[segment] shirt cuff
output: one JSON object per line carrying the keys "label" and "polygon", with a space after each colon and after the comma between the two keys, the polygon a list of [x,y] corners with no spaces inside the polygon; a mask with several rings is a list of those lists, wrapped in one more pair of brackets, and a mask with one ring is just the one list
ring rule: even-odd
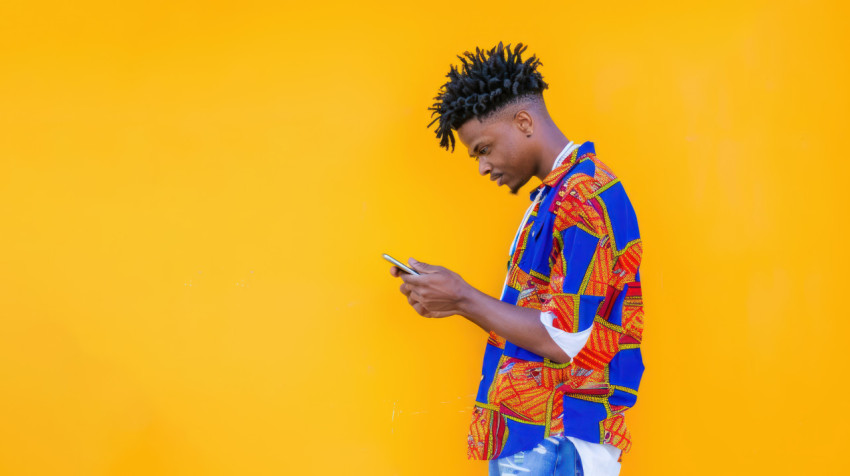
{"label": "shirt cuff", "polygon": [[553,326],[553,322],[556,316],[551,312],[541,312],[540,319],[550,336],[561,349],[572,359],[578,354],[585,345],[595,324],[593,322],[590,327],[583,331],[572,333],[557,328]]}

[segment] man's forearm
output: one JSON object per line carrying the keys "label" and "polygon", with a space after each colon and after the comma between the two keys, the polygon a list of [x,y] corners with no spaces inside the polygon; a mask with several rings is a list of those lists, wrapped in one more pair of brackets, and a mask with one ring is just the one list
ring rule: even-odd
{"label": "man's forearm", "polygon": [[570,361],[570,357],[555,343],[540,320],[540,311],[510,304],[490,296],[470,286],[460,303],[462,315],[483,329],[488,332],[492,331],[516,345],[526,349],[557,363],[565,363]]}

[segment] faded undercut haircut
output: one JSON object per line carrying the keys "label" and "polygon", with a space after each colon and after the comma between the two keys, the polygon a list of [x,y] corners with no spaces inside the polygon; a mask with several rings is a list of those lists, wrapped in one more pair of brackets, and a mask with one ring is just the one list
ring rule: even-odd
{"label": "faded undercut haircut", "polygon": [[452,65],[448,74],[449,81],[442,86],[433,106],[428,108],[435,117],[427,127],[437,122],[436,134],[442,148],[453,151],[455,146],[454,132],[468,120],[474,117],[483,120],[510,103],[527,98],[542,97],[542,91],[549,87],[537,69],[542,63],[533,55],[523,62],[521,55],[528,47],[519,42],[512,51],[510,43],[505,48],[501,42],[490,50],[476,49],[475,54],[468,51],[458,56],[462,64],[460,68]]}

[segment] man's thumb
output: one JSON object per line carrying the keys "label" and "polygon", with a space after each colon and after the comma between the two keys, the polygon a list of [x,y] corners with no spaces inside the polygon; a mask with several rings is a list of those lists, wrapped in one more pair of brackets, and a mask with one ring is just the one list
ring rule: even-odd
{"label": "man's thumb", "polygon": [[415,259],[411,257],[410,259],[409,257],[409,263],[414,270],[419,271],[425,272],[426,271],[430,268],[430,265],[426,264],[427,263],[420,262]]}

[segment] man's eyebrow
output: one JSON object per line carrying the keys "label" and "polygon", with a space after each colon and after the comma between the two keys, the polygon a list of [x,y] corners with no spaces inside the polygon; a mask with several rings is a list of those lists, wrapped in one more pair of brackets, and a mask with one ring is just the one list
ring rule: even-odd
{"label": "man's eyebrow", "polygon": [[472,153],[468,154],[471,156],[469,157],[475,157],[475,153],[476,155],[478,151],[478,149],[481,145],[480,141],[478,144],[476,144],[474,148]]}

